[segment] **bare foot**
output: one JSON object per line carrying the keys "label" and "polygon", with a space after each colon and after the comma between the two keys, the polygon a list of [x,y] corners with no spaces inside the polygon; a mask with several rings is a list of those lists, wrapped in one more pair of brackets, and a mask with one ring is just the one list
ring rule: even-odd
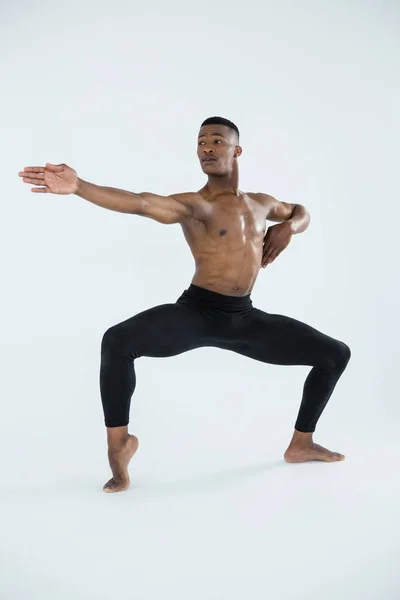
{"label": "bare foot", "polygon": [[342,461],[345,459],[344,455],[331,451],[313,442],[306,445],[295,444],[291,444],[286,451],[284,457],[285,461],[289,463],[297,463],[311,461],[316,461],[333,462]]}
{"label": "bare foot", "polygon": [[103,487],[103,490],[108,493],[119,492],[128,489],[130,485],[130,479],[128,471],[128,466],[131,459],[137,450],[139,443],[138,439],[136,436],[128,434],[128,437],[121,448],[116,449],[111,446],[108,450],[109,461],[113,476]]}

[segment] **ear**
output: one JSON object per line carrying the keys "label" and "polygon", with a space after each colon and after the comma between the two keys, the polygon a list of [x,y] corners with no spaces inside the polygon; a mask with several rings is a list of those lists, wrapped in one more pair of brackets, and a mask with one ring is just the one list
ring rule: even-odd
{"label": "ear", "polygon": [[242,154],[242,147],[240,146],[236,146],[235,148],[234,157],[237,158]]}

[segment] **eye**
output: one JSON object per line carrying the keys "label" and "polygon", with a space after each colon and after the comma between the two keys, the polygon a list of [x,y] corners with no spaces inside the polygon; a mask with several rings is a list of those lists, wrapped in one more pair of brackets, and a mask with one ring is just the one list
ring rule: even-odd
{"label": "eye", "polygon": [[219,143],[217,142],[222,143],[222,140],[217,140],[219,139],[215,140],[215,143]]}
{"label": "eye", "polygon": [[205,143],[203,142],[199,142],[198,146],[199,145],[200,146]]}

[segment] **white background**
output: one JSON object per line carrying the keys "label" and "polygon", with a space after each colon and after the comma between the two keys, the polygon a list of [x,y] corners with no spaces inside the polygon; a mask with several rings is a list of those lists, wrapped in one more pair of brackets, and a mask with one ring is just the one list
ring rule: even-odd
{"label": "white background", "polygon": [[[195,1],[3,3],[0,14],[1,130],[1,391],[0,448],[2,458],[0,596],[8,600],[101,600],[112,597],[183,600],[244,599],[397,600],[400,596],[398,570],[399,532],[399,340],[397,242],[399,222],[398,198],[400,30],[400,6],[395,0],[199,2]],[[190,283],[194,265],[180,228],[98,208],[76,196],[35,195],[16,175],[24,166],[66,162],[85,180],[137,192],[175,193],[200,189],[205,181],[196,157],[196,138],[201,121],[216,114],[235,121],[241,130],[240,189],[269,193],[284,201],[304,204],[312,214],[311,226],[258,278],[252,301],[261,309],[295,317],[349,344],[353,356],[320,421],[315,440],[347,456],[341,464],[286,465],[281,458],[291,436],[308,368],[268,366],[216,349],[203,349],[169,359],[140,359],[136,366],[138,382],[131,409],[131,428],[142,444],[130,467],[133,487],[123,494],[105,495],[101,487],[110,476],[98,381],[101,337],[107,328],[153,305],[174,301]]]}

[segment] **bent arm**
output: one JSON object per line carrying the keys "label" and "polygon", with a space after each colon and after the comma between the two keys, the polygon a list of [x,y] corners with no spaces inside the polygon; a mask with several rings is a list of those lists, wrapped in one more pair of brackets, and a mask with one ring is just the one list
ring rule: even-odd
{"label": "bent arm", "polygon": [[191,216],[191,211],[188,205],[184,203],[185,194],[164,197],[156,194],[146,193],[134,193],[120,189],[104,186],[99,186],[79,179],[76,195],[106,209],[129,214],[135,214],[151,218],[161,223],[168,224],[179,223],[183,221],[186,217]]}
{"label": "bent arm", "polygon": [[311,218],[309,213],[303,205],[297,204],[293,204],[280,201],[270,195],[262,194],[256,194],[268,208],[267,220],[274,222],[280,222],[285,221],[289,223],[291,227],[291,233],[294,234],[303,232],[308,228]]}
{"label": "bent arm", "polygon": [[302,205],[298,204],[294,204],[293,207],[294,207],[293,211],[288,220],[288,222],[290,225],[292,234],[302,233],[308,228],[311,218],[309,213],[306,208]]}

